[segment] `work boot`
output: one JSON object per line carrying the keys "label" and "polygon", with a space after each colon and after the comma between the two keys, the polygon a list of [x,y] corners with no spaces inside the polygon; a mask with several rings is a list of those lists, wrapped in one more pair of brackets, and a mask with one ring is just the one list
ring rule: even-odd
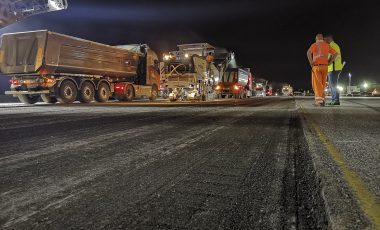
{"label": "work boot", "polygon": [[321,102],[316,102],[312,104],[313,106],[320,107],[324,107],[325,106],[325,102],[323,101]]}

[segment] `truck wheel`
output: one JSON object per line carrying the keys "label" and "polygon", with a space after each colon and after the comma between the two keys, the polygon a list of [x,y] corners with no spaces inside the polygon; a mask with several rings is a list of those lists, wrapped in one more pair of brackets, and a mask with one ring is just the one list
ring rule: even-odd
{"label": "truck wheel", "polygon": [[79,93],[79,101],[83,103],[89,103],[93,101],[94,99],[95,91],[94,86],[89,82],[87,81],[83,83],[81,89]]}
{"label": "truck wheel", "polygon": [[40,97],[39,95],[18,95],[18,97],[19,101],[25,104],[34,104],[38,102]]}
{"label": "truck wheel", "polygon": [[49,104],[53,104],[57,102],[57,99],[54,97],[49,96],[51,95],[46,94],[42,94],[41,97],[42,101]]}
{"label": "truck wheel", "polygon": [[57,88],[57,100],[61,103],[68,103],[66,104],[72,103],[76,100],[78,92],[78,90],[76,86],[73,82],[69,80],[66,80],[62,82],[59,88]]}
{"label": "truck wheel", "polygon": [[153,85],[155,86],[152,86],[152,90],[151,95],[149,99],[152,101],[155,101],[157,99],[158,95],[158,91],[157,86]]}
{"label": "truck wheel", "polygon": [[98,88],[98,89],[95,94],[95,99],[98,103],[99,102],[103,103],[108,101],[110,96],[110,90],[108,84],[104,83],[101,83]]}
{"label": "truck wheel", "polygon": [[131,101],[133,100],[135,96],[134,89],[132,85],[128,84],[126,87],[125,92],[125,96],[123,100],[126,101]]}

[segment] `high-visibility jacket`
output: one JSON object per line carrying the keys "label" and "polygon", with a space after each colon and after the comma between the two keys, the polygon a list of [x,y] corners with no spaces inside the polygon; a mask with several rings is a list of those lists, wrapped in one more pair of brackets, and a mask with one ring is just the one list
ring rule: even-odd
{"label": "high-visibility jacket", "polygon": [[341,52],[340,48],[333,40],[330,44],[330,45],[338,54],[337,58],[336,59],[332,64],[328,66],[328,72],[337,71],[341,71],[343,68],[343,66]]}
{"label": "high-visibility jacket", "polygon": [[328,59],[329,55],[333,55],[336,54],[336,51],[330,46],[325,42],[322,40],[320,40],[313,44],[312,44],[310,48],[309,47],[309,52],[311,52],[313,57],[313,65],[326,65],[326,67],[328,63]]}
{"label": "high-visibility jacket", "polygon": [[207,55],[206,60],[209,64],[210,63],[214,61],[214,57],[211,55]]}

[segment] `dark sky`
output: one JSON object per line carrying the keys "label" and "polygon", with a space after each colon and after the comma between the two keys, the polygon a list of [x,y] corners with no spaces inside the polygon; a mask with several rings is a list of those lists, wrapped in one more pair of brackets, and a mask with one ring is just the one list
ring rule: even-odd
{"label": "dark sky", "polygon": [[376,5],[376,1],[355,1],[351,2],[339,0],[257,0],[227,1],[205,0],[173,1],[155,0],[148,1],[106,0],[68,0],[69,4],[68,10],[35,16],[1,30],[0,33],[39,29],[46,29],[112,45],[136,43],[147,43],[158,52],[174,50],[177,44],[201,42],[207,42],[234,51],[241,65],[252,68],[256,76],[263,77],[273,81],[290,83],[297,87],[310,87],[310,71],[306,58],[306,51],[314,40],[316,33],[331,33],[335,35],[335,39],[342,49],[343,59],[348,63],[342,76],[346,76],[348,71],[352,72],[354,81],[380,81],[380,9]]}

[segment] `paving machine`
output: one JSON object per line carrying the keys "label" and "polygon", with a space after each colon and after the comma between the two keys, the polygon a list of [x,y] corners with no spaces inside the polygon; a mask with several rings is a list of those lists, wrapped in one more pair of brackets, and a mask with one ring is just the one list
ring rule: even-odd
{"label": "paving machine", "polygon": [[[194,44],[188,44],[178,45],[178,50],[163,54],[163,60],[160,64],[161,92],[164,98],[168,97],[171,101],[182,100],[202,100],[202,101],[215,99],[216,95],[214,91],[214,86],[219,82],[222,75],[228,64],[233,57],[233,53],[227,51],[227,49],[215,47],[207,43],[198,43]],[[210,52],[215,60],[211,63],[206,62],[206,58]]]}

